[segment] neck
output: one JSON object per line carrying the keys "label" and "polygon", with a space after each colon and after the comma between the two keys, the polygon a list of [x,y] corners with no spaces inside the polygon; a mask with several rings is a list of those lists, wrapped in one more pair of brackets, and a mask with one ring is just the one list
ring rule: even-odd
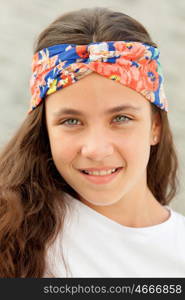
{"label": "neck", "polygon": [[142,227],[146,227],[156,225],[162,223],[168,219],[170,214],[167,209],[162,206],[153,195],[149,189],[147,188],[145,195],[145,197],[140,198],[138,195],[134,197],[124,197],[115,203],[108,205],[104,206],[100,205],[95,205],[88,201],[80,197],[80,201],[81,201],[86,205],[90,207],[99,213],[109,218],[122,225],[130,227],[135,227],[137,228]]}

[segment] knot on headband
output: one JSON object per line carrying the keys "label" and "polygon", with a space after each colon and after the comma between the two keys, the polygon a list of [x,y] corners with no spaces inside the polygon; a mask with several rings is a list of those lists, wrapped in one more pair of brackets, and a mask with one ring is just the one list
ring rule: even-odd
{"label": "knot on headband", "polygon": [[168,111],[168,107],[167,100],[164,93],[163,86],[163,77],[161,67],[159,60],[159,52],[158,48],[152,46],[144,43],[128,41],[111,41],[109,42],[94,42],[87,45],[65,44],[60,44],[48,47],[39,51],[33,56],[32,69],[32,76],[30,82],[30,87],[32,96],[30,106],[29,113],[39,105],[46,96],[77,81],[90,73],[95,72],[132,89],[144,96],[149,101],[163,110]]}

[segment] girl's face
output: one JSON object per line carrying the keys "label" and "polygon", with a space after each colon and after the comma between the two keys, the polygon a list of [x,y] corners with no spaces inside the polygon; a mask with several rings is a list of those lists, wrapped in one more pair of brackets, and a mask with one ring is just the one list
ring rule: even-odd
{"label": "girl's face", "polygon": [[[147,187],[146,170],[150,153],[150,146],[154,144],[153,140],[153,136],[159,134],[160,125],[157,117],[152,121],[151,108],[150,103],[144,97],[133,90],[98,74],[92,73],[75,83],[46,97],[46,120],[51,149],[53,160],[60,174],[65,180],[78,194],[80,198],[93,204],[98,205],[109,205],[115,203],[121,199],[127,197],[135,199],[143,194]],[[106,177],[85,175],[79,170],[90,169],[88,168],[100,169],[107,168],[109,169],[123,167],[120,171]]]}

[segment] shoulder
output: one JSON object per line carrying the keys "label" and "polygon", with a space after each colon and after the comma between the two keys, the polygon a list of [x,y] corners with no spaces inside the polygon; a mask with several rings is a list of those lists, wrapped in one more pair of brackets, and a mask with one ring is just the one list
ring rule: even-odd
{"label": "shoulder", "polygon": [[171,210],[173,214],[173,219],[175,223],[179,226],[183,228],[185,228],[185,215],[181,214],[183,213],[178,212],[175,210],[171,208]]}

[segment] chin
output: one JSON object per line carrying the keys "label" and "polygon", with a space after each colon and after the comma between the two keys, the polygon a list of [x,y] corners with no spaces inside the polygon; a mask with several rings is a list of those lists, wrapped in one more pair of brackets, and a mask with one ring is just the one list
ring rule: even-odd
{"label": "chin", "polygon": [[[97,201],[91,200],[87,197],[82,198],[81,196],[80,199],[83,203],[84,202],[89,203],[96,206],[109,206],[114,204],[120,200],[114,201],[116,200],[112,201],[113,200],[108,201],[107,199],[104,201],[100,200],[102,201]],[[87,199],[89,200],[86,200]]]}

